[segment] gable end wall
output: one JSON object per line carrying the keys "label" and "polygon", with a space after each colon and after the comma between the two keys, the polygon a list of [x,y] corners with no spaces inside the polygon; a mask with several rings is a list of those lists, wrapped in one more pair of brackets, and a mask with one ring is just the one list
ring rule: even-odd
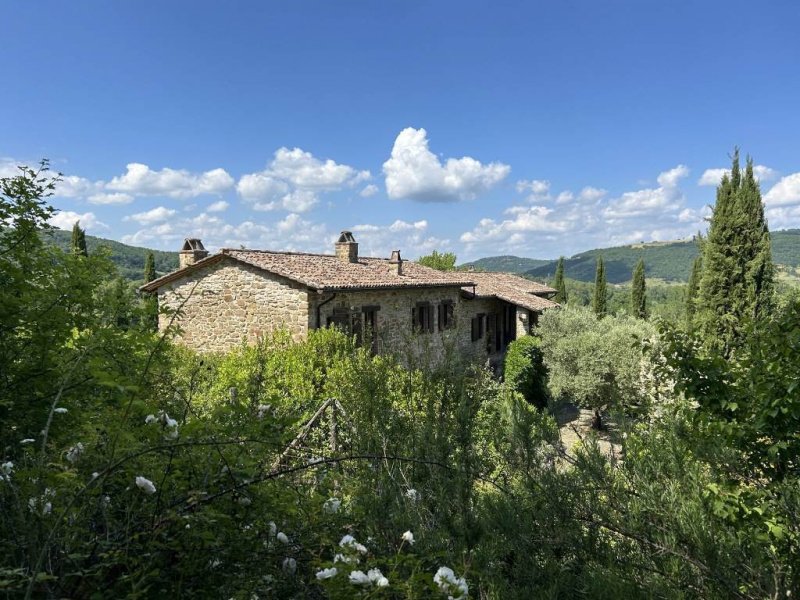
{"label": "gable end wall", "polygon": [[[188,297],[182,308],[183,316],[177,321],[183,331],[178,339],[182,343],[201,352],[230,350],[243,342],[252,343],[263,335],[282,328],[288,329],[297,342],[307,335],[309,324],[309,293],[304,286],[230,259],[226,259],[163,286],[158,291],[159,305],[177,310]],[[160,330],[168,324],[169,318],[161,315],[159,319]]]}

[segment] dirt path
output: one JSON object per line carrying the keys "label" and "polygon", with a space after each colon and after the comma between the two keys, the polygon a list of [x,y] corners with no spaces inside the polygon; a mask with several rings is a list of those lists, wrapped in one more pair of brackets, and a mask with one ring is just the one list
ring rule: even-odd
{"label": "dirt path", "polygon": [[572,404],[564,404],[554,409],[554,415],[558,423],[563,446],[568,454],[574,454],[574,447],[582,441],[595,437],[603,454],[621,456],[621,442],[619,429],[616,422],[607,415],[603,415],[604,430],[600,431],[592,429],[593,410],[581,409]]}

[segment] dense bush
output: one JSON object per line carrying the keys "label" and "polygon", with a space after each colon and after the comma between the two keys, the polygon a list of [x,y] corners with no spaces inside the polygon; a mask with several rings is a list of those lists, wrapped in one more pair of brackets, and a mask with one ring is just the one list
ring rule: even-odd
{"label": "dense bush", "polygon": [[504,362],[504,379],[514,390],[522,394],[526,401],[539,408],[543,408],[548,405],[549,394],[547,383],[547,368],[545,367],[539,339],[533,336],[525,336],[509,343]]}

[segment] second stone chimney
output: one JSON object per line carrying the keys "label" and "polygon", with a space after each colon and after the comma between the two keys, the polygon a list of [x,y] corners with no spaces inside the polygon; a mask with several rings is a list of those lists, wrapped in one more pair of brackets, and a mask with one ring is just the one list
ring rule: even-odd
{"label": "second stone chimney", "polygon": [[403,261],[400,255],[400,250],[394,250],[391,254],[389,261],[390,269],[390,274],[403,275]]}
{"label": "second stone chimney", "polygon": [[207,257],[209,253],[204,247],[200,239],[194,238],[186,238],[182,248],[179,254],[179,267],[181,269],[194,264],[199,261]]}
{"label": "second stone chimney", "polygon": [[353,263],[358,262],[358,244],[350,231],[342,231],[335,245],[335,256],[344,262]]}

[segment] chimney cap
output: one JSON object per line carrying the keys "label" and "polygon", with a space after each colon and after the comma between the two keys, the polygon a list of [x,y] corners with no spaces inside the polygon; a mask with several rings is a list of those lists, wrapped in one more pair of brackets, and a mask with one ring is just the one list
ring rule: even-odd
{"label": "chimney cap", "polygon": [[198,238],[185,238],[185,241],[181,251],[206,251],[200,239]]}
{"label": "chimney cap", "polygon": [[355,239],[351,231],[343,230],[338,238],[337,243],[355,243]]}
{"label": "chimney cap", "polygon": [[401,263],[402,259],[400,255],[400,250],[394,250],[391,252],[390,261],[392,263]]}

